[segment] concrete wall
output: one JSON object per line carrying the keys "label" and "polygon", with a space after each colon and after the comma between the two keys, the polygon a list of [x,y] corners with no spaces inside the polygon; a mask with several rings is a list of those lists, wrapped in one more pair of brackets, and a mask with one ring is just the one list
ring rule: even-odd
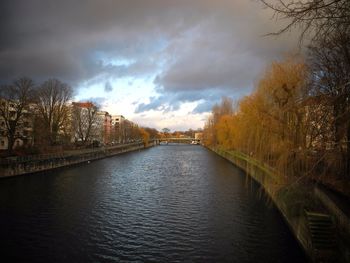
{"label": "concrete wall", "polygon": [[[330,262],[350,262],[350,231],[350,223],[349,219],[325,193],[312,183],[308,185],[303,182],[297,182],[289,179],[279,174],[269,167],[264,166],[264,164],[258,162],[258,161],[238,152],[230,152],[214,148],[210,149],[234,164],[244,171],[262,186],[267,194],[279,210],[298,241],[311,260],[319,263],[319,259],[317,259],[311,243],[311,235],[308,230],[305,214],[305,209],[311,210],[315,209],[317,211],[321,206],[325,208],[327,212],[332,215],[335,220],[337,229],[337,235],[339,238],[337,255],[333,255],[335,261]],[[329,262],[326,260],[321,262]]]}
{"label": "concrete wall", "polygon": [[[49,170],[61,167],[77,164],[99,159],[108,157],[127,152],[129,152],[145,148],[144,143],[135,143],[131,144],[123,145],[113,147],[93,149],[81,151],[72,152],[68,152],[60,154],[56,154],[45,156],[31,156],[13,159],[1,160],[0,165],[0,178],[9,177],[13,176],[33,173],[41,171]],[[146,147],[151,147],[155,144],[152,142]]]}

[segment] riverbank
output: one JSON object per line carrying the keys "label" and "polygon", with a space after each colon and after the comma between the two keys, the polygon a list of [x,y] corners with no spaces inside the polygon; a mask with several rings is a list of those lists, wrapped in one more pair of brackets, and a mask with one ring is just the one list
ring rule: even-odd
{"label": "riverbank", "polygon": [[124,153],[148,148],[153,146],[157,143],[152,141],[146,146],[142,143],[134,143],[108,147],[100,147],[96,149],[89,149],[69,151],[57,154],[41,155],[37,155],[0,159],[0,178],[6,178],[14,176],[29,174],[44,171],[55,169],[62,167],[74,165],[99,159],[105,158]]}
{"label": "riverbank", "polygon": [[[350,225],[349,214],[346,213],[339,203],[332,198],[329,193],[314,183],[304,179],[291,179],[279,174],[271,168],[246,155],[239,152],[210,148],[213,151],[237,166],[243,170],[262,186],[267,194],[279,210],[295,236],[311,260],[317,262],[350,262]],[[315,222],[323,227],[327,223],[325,219],[329,219],[333,223],[326,229],[321,229],[318,233],[314,231],[315,227]]]}

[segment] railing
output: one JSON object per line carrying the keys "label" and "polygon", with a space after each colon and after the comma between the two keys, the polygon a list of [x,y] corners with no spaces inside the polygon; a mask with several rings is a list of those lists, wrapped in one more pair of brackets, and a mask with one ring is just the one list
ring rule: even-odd
{"label": "railing", "polygon": [[[40,161],[45,160],[65,158],[71,156],[81,155],[85,154],[101,152],[111,151],[127,147],[136,146],[140,146],[144,144],[140,142],[137,142],[133,143],[125,144],[113,146],[105,146],[87,149],[80,149],[68,150],[58,153],[42,154],[36,155],[20,156],[1,158],[0,161],[0,166],[5,166],[17,163],[26,163]],[[153,141],[149,142],[153,143]]]}
{"label": "railing", "polygon": [[[88,161],[100,159],[122,153],[144,148],[147,146],[144,143],[138,142],[137,143],[133,143],[114,146],[106,147],[101,147],[94,149],[89,149],[66,151],[62,153],[20,157],[2,159],[0,166],[0,177],[6,177],[43,171],[76,164],[83,163]],[[149,141],[150,146],[154,145],[154,141]]]}

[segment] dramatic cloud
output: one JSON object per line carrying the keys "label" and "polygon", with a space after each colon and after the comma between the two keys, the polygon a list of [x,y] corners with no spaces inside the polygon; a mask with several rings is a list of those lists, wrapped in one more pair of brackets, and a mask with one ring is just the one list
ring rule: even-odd
{"label": "dramatic cloud", "polygon": [[[124,97],[132,102],[139,101],[132,112],[121,112],[139,119],[143,112],[156,111],[160,114],[178,111],[184,103],[197,103],[191,114],[200,114],[206,111],[224,95],[237,98],[251,91],[254,83],[266,64],[279,57],[285,52],[295,49],[297,38],[292,35],[285,35],[279,38],[263,37],[268,32],[276,31],[279,26],[271,18],[272,14],[269,10],[263,9],[260,1],[250,0],[187,0],[167,1],[161,0],[129,1],[117,0],[75,1],[5,0],[0,3],[2,14],[0,18],[0,29],[2,33],[0,40],[0,82],[9,82],[19,76],[28,76],[39,82],[51,77],[55,77],[67,82],[75,88],[79,98],[84,99],[85,93],[94,94],[98,92],[105,94],[109,111],[115,111],[118,103],[126,103],[120,101],[126,90],[138,92]],[[144,89],[136,84],[141,81],[150,86]],[[156,120],[155,115],[149,120]]]}
{"label": "dramatic cloud", "polygon": [[139,113],[151,110],[156,110],[166,112],[179,110],[181,103],[202,102],[203,105],[203,101],[208,101],[212,105],[219,102],[222,97],[226,95],[224,91],[218,90],[209,91],[205,90],[201,90],[193,91],[194,90],[182,91],[181,90],[176,92],[162,92],[160,96],[154,97],[150,97],[148,103],[142,103],[138,104],[135,110],[135,113]]}

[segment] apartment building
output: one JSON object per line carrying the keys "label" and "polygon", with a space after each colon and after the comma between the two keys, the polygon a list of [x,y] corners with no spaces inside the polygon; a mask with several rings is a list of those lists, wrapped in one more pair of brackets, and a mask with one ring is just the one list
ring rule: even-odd
{"label": "apartment building", "polygon": [[106,111],[101,111],[97,114],[100,115],[103,120],[103,141],[106,145],[107,144],[111,143],[112,139],[111,132],[112,134],[112,116]]}
{"label": "apartment building", "polygon": [[125,141],[126,134],[125,127],[125,117],[122,115],[112,115],[112,121],[111,119],[112,129],[112,141],[115,143],[124,143]]}
{"label": "apartment building", "polygon": [[[20,117],[17,122],[15,135],[15,139],[13,147],[14,148],[22,146],[29,146],[33,144],[33,116],[32,112],[34,111],[34,105],[30,104],[27,108],[22,110],[22,113]],[[0,117],[0,150],[7,150],[9,146],[9,138],[8,134],[9,130],[9,125],[13,125],[13,121],[15,121],[17,117],[17,106],[15,101],[10,101],[0,98],[0,108],[1,112]]]}

